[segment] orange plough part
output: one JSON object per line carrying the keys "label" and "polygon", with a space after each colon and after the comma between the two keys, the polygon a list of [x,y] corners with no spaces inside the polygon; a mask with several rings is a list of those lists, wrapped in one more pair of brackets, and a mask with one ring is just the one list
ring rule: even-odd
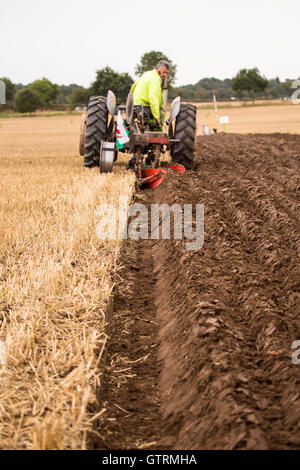
{"label": "orange plough part", "polygon": [[185,166],[178,164],[171,164],[163,167],[155,168],[143,168],[142,171],[143,184],[147,184],[148,187],[155,189],[162,183],[167,175],[167,170],[173,170],[179,176],[183,176],[185,173]]}

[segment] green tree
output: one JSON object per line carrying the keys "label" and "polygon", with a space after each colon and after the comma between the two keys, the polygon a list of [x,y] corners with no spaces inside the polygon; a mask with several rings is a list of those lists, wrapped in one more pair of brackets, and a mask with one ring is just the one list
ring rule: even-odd
{"label": "green tree", "polygon": [[80,87],[80,85],[76,84],[72,84],[68,85],[61,85],[60,88],[60,93],[58,98],[56,101],[60,103],[70,103],[71,101],[71,97],[74,90]]}
{"label": "green tree", "polygon": [[117,99],[118,104],[126,103],[127,96],[133,83],[132,79],[128,73],[119,74],[109,67],[104,68],[96,72],[96,80],[92,83],[91,88],[91,94],[94,95],[106,96],[108,91],[111,90],[115,95]]}
{"label": "green tree", "polygon": [[81,86],[77,86],[79,87],[74,88],[71,95],[71,102],[73,105],[77,105],[88,104],[89,98],[91,94],[91,91]]}
{"label": "green tree", "polygon": [[252,99],[255,100],[255,93],[262,92],[266,90],[268,84],[268,80],[260,75],[258,68],[251,69],[244,69],[240,70],[238,74],[232,80],[232,89],[241,95],[243,91],[247,91]]}
{"label": "green tree", "polygon": [[16,110],[22,113],[28,112],[30,113],[36,111],[41,105],[40,95],[34,90],[30,88],[24,88],[20,90],[16,93],[15,100],[15,106]]}
{"label": "green tree", "polygon": [[203,87],[201,87],[197,89],[196,95],[196,99],[201,100],[199,101],[211,98],[211,94]]}
{"label": "green tree", "polygon": [[193,100],[199,100],[212,101],[212,91],[215,90],[216,92],[217,99],[230,99],[231,96],[233,96],[233,91],[231,87],[231,79],[220,80],[214,77],[207,77],[200,80],[194,85],[185,85],[177,88],[173,88],[170,94],[170,98],[173,98],[179,95],[184,99]]}
{"label": "green tree", "polygon": [[294,90],[292,87],[294,80],[288,79],[286,79],[285,82],[282,83],[282,87],[284,91],[284,95],[290,97],[292,94]]}
{"label": "green tree", "polygon": [[16,92],[24,88],[26,88],[26,85],[24,85],[20,83],[16,84],[15,83]]}
{"label": "green tree", "polygon": [[40,80],[36,80],[32,83],[30,85],[30,89],[33,90],[39,94],[42,107],[45,108],[51,107],[54,101],[58,96],[60,92],[60,87],[57,85],[52,83],[46,78],[44,77]]}
{"label": "green tree", "polygon": [[272,98],[279,98],[279,92],[277,87],[271,87],[269,90],[269,92]]}
{"label": "green tree", "polygon": [[168,83],[171,88],[174,85],[176,78],[177,65],[173,64],[173,63],[163,52],[159,51],[151,51],[146,53],[141,57],[140,62],[135,69],[135,74],[140,76],[146,71],[154,69],[157,63],[161,60],[165,60],[169,62],[170,66],[170,71],[168,75]]}

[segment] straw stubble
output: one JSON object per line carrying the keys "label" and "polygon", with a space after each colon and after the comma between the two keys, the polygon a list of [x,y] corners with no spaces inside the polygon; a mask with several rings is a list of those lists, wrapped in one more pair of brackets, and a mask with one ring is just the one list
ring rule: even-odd
{"label": "straw stubble", "polygon": [[114,203],[121,196],[128,195],[128,203],[134,188],[134,177],[117,169],[114,174],[100,176],[97,170],[84,170],[77,152],[79,117],[56,118],[14,119],[3,121],[0,137],[1,152],[0,209],[1,220],[0,235],[0,337],[5,355],[0,372],[0,445],[1,449],[73,449],[86,448],[87,432],[92,429],[92,415],[87,411],[96,399],[95,391],[99,384],[101,369],[99,365],[101,353],[107,338],[104,332],[105,319],[104,310],[112,289],[112,274],[116,269],[121,240],[98,240],[96,232],[96,208],[101,203]]}

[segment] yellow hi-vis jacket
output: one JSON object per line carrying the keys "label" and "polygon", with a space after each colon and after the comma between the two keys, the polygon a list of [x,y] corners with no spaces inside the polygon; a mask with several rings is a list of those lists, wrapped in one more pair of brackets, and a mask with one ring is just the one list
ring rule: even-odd
{"label": "yellow hi-vis jacket", "polygon": [[162,93],[161,78],[155,68],[153,70],[145,72],[134,84],[131,89],[134,99],[134,105],[139,105],[150,106],[153,116],[156,120],[160,118],[160,112],[163,107],[163,98]]}

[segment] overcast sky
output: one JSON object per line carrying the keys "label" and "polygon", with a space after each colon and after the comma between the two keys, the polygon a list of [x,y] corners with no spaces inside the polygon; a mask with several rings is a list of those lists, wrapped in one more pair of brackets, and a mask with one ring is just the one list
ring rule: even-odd
{"label": "overcast sky", "polygon": [[171,1],[153,0],[0,0],[0,77],[7,76],[14,82],[26,84],[44,76],[58,84],[77,83],[87,87],[95,78],[95,71],[108,65],[119,72],[127,72],[134,78],[134,69],[143,54],[152,50],[162,50],[177,66],[177,85],[193,83],[204,77],[231,78],[242,68],[258,67],[262,73],[269,78],[278,76],[282,79],[300,77],[300,0],[175,0]]}

